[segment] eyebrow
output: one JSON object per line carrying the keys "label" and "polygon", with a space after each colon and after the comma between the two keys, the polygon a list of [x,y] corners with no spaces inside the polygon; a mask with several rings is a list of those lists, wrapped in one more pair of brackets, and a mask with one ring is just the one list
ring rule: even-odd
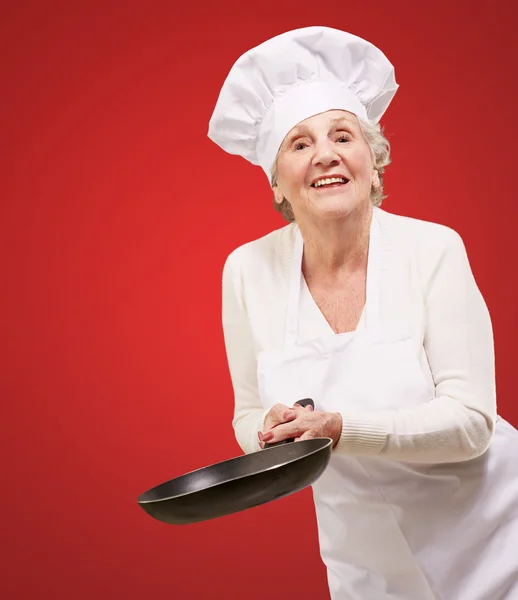
{"label": "eyebrow", "polygon": [[353,123],[353,122],[349,120],[345,117],[341,116],[342,117],[336,117],[332,119],[331,120],[331,124],[336,125],[347,125],[348,127],[352,127]]}
{"label": "eyebrow", "polygon": [[286,143],[292,143],[296,138],[304,136],[302,135],[307,135],[307,129],[305,133],[305,127],[301,126],[295,129],[286,139]]}

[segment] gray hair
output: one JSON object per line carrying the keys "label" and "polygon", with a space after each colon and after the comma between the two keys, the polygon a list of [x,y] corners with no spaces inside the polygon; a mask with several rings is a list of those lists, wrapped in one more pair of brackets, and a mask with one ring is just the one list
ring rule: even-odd
{"label": "gray hair", "polygon": [[[390,154],[390,144],[384,134],[384,132],[379,123],[374,124],[365,122],[359,119],[360,127],[370,149],[374,167],[378,173],[379,179],[379,187],[371,186],[370,199],[371,203],[375,206],[381,206],[382,202],[386,197],[383,193],[383,175],[385,167],[389,165],[391,161]],[[274,208],[281,213],[285,220],[291,223],[295,221],[295,216],[291,205],[285,197],[279,205],[274,198],[273,201]],[[271,171],[272,189],[277,183],[277,158]]]}

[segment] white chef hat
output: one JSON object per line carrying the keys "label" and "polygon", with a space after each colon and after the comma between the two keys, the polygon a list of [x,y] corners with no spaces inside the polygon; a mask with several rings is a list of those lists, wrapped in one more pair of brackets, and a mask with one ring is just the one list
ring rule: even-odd
{"label": "white chef hat", "polygon": [[305,119],[329,110],[338,109],[349,111],[364,121],[378,122],[398,89],[393,66],[382,52],[372,44],[355,35],[332,28],[315,26],[287,32],[273,38],[246,52],[235,62],[222,87],[209,126],[208,137],[229,153],[242,156],[253,164],[262,166],[270,181],[272,168],[280,146],[286,135],[292,128]]}

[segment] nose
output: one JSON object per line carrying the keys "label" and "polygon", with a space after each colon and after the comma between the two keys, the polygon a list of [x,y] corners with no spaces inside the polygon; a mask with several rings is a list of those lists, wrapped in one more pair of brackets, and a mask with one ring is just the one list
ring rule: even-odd
{"label": "nose", "polygon": [[337,165],[341,160],[340,156],[337,153],[331,141],[326,139],[316,143],[312,162],[313,166],[323,166],[325,167]]}

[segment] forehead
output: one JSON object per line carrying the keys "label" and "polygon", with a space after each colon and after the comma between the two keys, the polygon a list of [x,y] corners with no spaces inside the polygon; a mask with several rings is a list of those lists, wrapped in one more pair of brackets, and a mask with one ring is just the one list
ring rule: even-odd
{"label": "forehead", "polygon": [[288,133],[287,138],[300,133],[313,130],[332,127],[338,124],[343,124],[352,127],[358,127],[358,120],[355,114],[342,110],[331,110],[326,112],[315,115],[304,120],[299,123]]}

